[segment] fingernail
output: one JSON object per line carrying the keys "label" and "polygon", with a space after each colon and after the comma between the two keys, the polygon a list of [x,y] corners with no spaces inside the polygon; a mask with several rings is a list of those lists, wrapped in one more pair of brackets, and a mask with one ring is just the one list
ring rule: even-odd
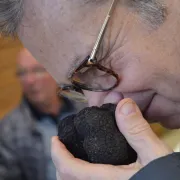
{"label": "fingernail", "polygon": [[127,116],[128,115],[130,115],[136,112],[136,107],[135,103],[131,102],[127,102],[123,105],[122,106],[120,109],[120,113]]}

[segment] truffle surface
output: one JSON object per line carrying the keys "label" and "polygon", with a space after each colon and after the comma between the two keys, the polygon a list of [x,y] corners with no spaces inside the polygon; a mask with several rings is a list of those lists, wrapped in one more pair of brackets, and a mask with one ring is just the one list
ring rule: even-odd
{"label": "truffle surface", "polygon": [[68,150],[77,158],[79,158],[89,162],[96,163],[108,164],[117,165],[126,165],[135,162],[137,158],[136,152],[132,149],[128,143],[125,138],[119,130],[116,124],[115,117],[115,111],[116,105],[110,104],[105,104],[100,107],[88,107],[80,111],[78,114],[69,116],[64,119],[59,123],[58,130],[58,136],[62,143],[64,143]]}

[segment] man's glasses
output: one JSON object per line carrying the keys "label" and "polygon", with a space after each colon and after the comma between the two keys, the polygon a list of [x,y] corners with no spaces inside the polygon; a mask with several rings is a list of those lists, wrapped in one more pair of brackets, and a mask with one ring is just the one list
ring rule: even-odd
{"label": "man's glasses", "polygon": [[71,80],[72,85],[61,85],[61,90],[71,91],[73,90],[81,92],[81,90],[98,91],[96,92],[107,91],[111,90],[114,88],[118,85],[120,80],[118,74],[116,73],[112,70],[107,68],[100,64],[97,58],[97,54],[101,43],[105,33],[108,23],[113,12],[113,10],[117,1],[118,0],[113,0],[110,7],[103,24],[99,34],[92,51],[90,55],[87,56],[84,60],[79,66],[80,67],[76,68],[70,77],[70,82]]}

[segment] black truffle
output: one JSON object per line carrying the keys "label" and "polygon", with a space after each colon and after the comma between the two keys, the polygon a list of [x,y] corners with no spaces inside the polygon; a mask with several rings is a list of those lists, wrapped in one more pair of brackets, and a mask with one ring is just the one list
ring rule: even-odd
{"label": "black truffle", "polygon": [[58,136],[62,143],[63,142],[69,151],[76,157],[93,163],[97,163],[117,165],[126,165],[135,162],[137,158],[137,154],[130,146],[118,128],[115,121],[115,110],[116,106],[112,104],[105,104],[99,108],[100,107],[92,107],[86,108],[79,112],[78,114],[69,116],[61,121],[58,128]]}

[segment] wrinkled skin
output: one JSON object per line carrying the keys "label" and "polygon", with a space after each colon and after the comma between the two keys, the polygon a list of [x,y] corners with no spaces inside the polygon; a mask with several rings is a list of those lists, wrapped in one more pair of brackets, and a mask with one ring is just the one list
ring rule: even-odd
{"label": "wrinkled skin", "polygon": [[[163,0],[167,7],[167,16],[165,22],[157,28],[152,30],[147,24],[142,22],[139,15],[129,11],[124,5],[118,4],[107,30],[105,36],[101,49],[104,58],[106,52],[110,49],[109,55],[102,61],[108,68],[110,64],[116,73],[118,73],[121,80],[118,87],[109,92],[100,93],[84,91],[90,105],[100,105],[106,103],[119,103],[116,110],[116,119],[119,129],[138,154],[138,162],[128,167],[120,167],[90,164],[84,161],[74,158],[57,138],[53,139],[52,148],[52,155],[57,171],[57,178],[61,177],[61,180],[68,180],[111,179],[118,180],[120,176],[122,180],[127,180],[150,162],[158,158],[166,155],[172,152],[160,141],[152,131],[146,121],[147,119],[151,122],[158,121],[167,127],[172,128],[176,128],[180,127],[180,80],[179,76],[180,68],[179,52],[180,44],[180,27],[179,10],[180,2],[173,0]],[[68,73],[71,69],[71,66],[78,63],[84,59],[91,51],[111,2],[110,1],[94,2],[81,1],[53,0],[49,1],[43,0],[26,0],[24,18],[19,31],[19,36],[24,44],[33,54],[47,69],[52,75],[58,83],[68,83]],[[137,106],[133,115],[127,115],[131,110],[129,109],[123,110],[126,115],[122,115],[121,109],[124,103],[132,103],[131,100],[123,99],[127,97],[133,99],[140,108],[146,120],[142,116]]]}
{"label": "wrinkled skin", "polygon": [[[148,25],[143,23],[139,17],[128,10],[125,6],[118,3],[111,21],[109,24],[103,43],[103,52],[106,53],[109,48],[111,48],[110,55],[104,60],[107,65],[110,63],[112,67],[119,75],[121,79],[119,86],[111,91],[103,93],[85,92],[89,101],[89,105],[100,105],[104,103],[116,103],[124,97],[132,98],[138,104],[146,119],[152,122],[159,121],[164,125],[171,128],[176,128],[180,126],[180,121],[178,121],[180,114],[180,82],[179,73],[180,71],[179,48],[180,37],[179,32],[180,28],[178,16],[178,1],[171,1],[167,1],[168,13],[167,17],[164,23],[154,30],[149,30]],[[33,1],[26,1],[24,18],[19,31],[20,38],[24,44],[33,54],[48,70],[58,83],[68,82],[68,71],[77,59],[81,61],[90,53],[108,9],[110,5],[110,1],[101,3],[87,3],[61,0],[43,1],[31,0]],[[171,2],[171,6],[168,4]]]}

